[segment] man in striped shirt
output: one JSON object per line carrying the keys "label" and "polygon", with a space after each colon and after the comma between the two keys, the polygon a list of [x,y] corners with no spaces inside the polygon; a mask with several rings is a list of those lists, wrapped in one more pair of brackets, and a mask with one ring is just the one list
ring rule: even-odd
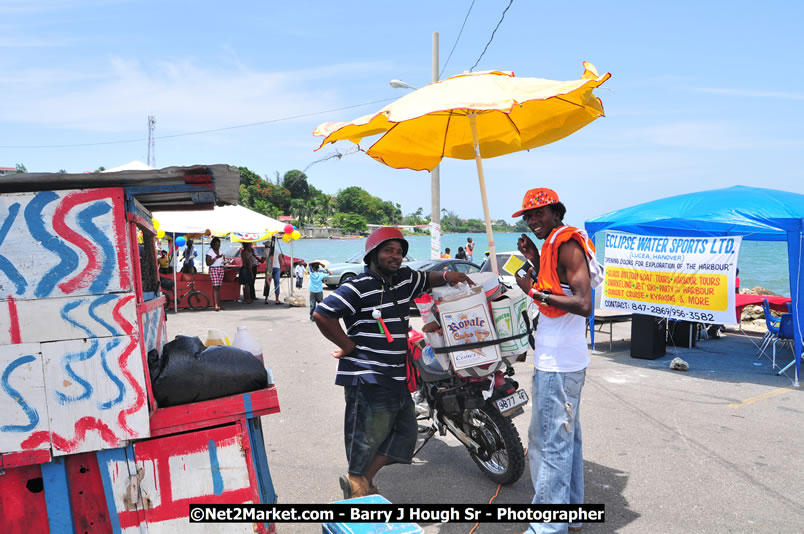
{"label": "man in striped shirt", "polygon": [[[375,231],[367,238],[364,260],[367,266],[363,273],[345,282],[318,305],[313,315],[321,334],[338,346],[330,355],[339,360],[335,384],[344,386],[346,405],[344,428],[346,453],[349,464],[348,474],[339,478],[345,499],[379,492],[373,482],[374,475],[385,465],[411,462],[417,436],[417,426],[414,405],[406,383],[407,336],[410,302],[413,297],[432,287],[463,282],[472,283],[464,273],[445,271],[426,273],[400,266],[408,250],[408,243],[397,228],[385,227]],[[339,319],[343,319],[346,330],[342,329]]]}

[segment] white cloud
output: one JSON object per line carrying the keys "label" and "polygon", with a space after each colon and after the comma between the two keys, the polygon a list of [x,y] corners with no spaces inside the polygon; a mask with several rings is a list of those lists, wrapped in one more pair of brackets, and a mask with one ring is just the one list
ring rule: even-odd
{"label": "white cloud", "polygon": [[211,67],[192,60],[166,61],[146,65],[130,59],[115,57],[99,68],[86,69],[80,68],[29,69],[6,79],[5,96],[0,105],[0,116],[7,122],[100,131],[128,131],[139,128],[148,114],[156,114],[161,133],[204,130],[296,116],[341,107],[343,103],[331,88],[331,79],[384,68],[382,63],[352,63],[286,72],[266,72],[245,68],[240,63]]}
{"label": "white cloud", "polygon": [[799,101],[804,100],[804,93],[800,93],[787,91],[778,91],[759,89],[729,88],[719,88],[704,87],[693,89],[697,92],[737,97],[760,98],[764,98]]}

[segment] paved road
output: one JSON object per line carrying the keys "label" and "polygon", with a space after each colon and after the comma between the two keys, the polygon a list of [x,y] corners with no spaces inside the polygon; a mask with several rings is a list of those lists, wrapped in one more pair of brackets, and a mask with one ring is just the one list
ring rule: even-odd
{"label": "paved road", "polygon": [[[674,353],[653,361],[631,359],[628,354],[627,325],[617,325],[613,352],[593,355],[581,404],[585,452],[586,502],[606,504],[606,523],[585,525],[584,532],[671,532],[686,533],[735,532],[799,532],[804,518],[801,504],[804,493],[804,397],[801,390],[789,388],[791,381],[772,373],[768,359],[757,361],[751,339],[729,332],[724,338],[700,342],[695,350],[679,349],[675,352],[691,364],[689,373],[670,371],[667,366]],[[275,488],[281,503],[326,503],[343,498],[336,479],[345,472],[342,430],[343,402],[341,388],[333,385],[335,362],[329,355],[331,346],[308,319],[308,309],[259,303],[249,305],[231,303],[221,313],[184,311],[167,319],[169,339],[177,334],[196,335],[204,339],[208,328],[218,328],[232,336],[237,325],[245,325],[262,342],[266,363],[273,368],[282,412],[263,418],[267,452]],[[458,440],[450,437],[432,439],[410,466],[389,466],[375,479],[385,497],[394,503],[488,503],[498,487],[484,478]],[[528,470],[521,480],[500,490],[495,503],[528,503],[533,495]],[[469,533],[471,523],[422,525],[427,533]],[[475,533],[522,532],[525,524],[480,524]],[[318,525],[279,524],[279,533],[321,532]],[[529,389],[531,364],[522,362],[516,369],[521,384]],[[525,441],[531,407],[513,421]],[[786,363],[791,358],[789,350],[780,359]]]}

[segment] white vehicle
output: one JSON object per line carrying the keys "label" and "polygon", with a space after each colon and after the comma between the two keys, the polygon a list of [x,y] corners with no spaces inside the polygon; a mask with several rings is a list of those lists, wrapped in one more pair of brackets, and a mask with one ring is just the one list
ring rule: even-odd
{"label": "white vehicle", "polygon": [[[503,267],[513,255],[523,263],[527,261],[525,257],[517,250],[514,251],[502,252],[497,252],[496,255],[498,269],[501,282],[511,287],[516,287],[516,282],[515,277],[503,269]],[[481,267],[481,272],[491,272],[491,263],[487,257]]]}

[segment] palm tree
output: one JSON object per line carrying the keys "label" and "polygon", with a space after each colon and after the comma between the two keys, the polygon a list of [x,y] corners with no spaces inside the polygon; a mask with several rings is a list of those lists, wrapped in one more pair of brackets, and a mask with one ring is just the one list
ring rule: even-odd
{"label": "palm tree", "polygon": [[300,226],[304,223],[308,213],[308,209],[307,204],[303,199],[299,198],[293,198],[290,203],[290,213],[298,222]]}

